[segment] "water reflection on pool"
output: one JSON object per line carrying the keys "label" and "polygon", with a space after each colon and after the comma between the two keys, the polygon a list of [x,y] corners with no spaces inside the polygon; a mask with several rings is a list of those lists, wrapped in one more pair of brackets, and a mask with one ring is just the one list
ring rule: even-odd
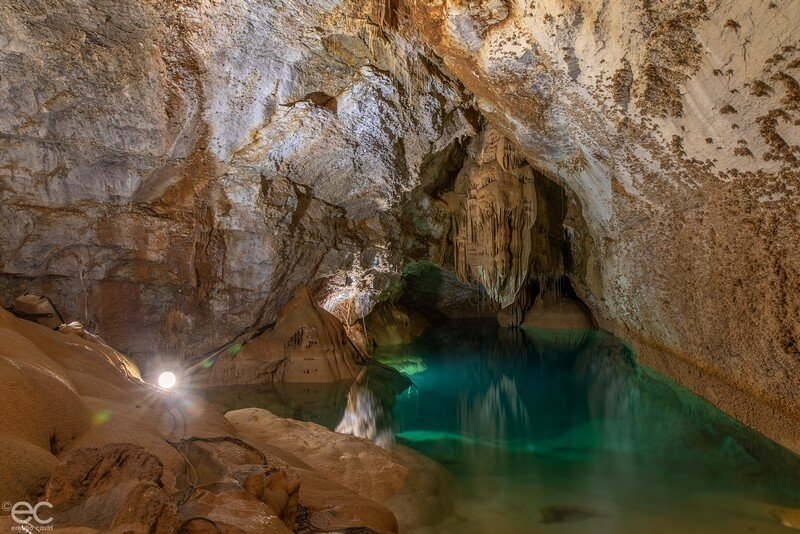
{"label": "water reflection on pool", "polygon": [[409,375],[414,385],[397,395],[398,387],[386,387],[386,372],[379,370],[352,388],[348,408],[346,386],[325,386],[325,394],[282,388],[280,394],[271,393],[270,402],[252,403],[251,390],[249,406],[262,406],[284,416],[315,421],[335,429],[344,419],[386,442],[387,434],[443,464],[459,483],[452,516],[444,517],[434,532],[785,532],[779,520],[784,508],[800,508],[800,458],[746,428],[692,394],[650,370],[637,366],[632,352],[616,338],[602,331],[537,332],[498,328],[495,322],[461,322],[436,328],[407,346],[381,349],[375,358]]}

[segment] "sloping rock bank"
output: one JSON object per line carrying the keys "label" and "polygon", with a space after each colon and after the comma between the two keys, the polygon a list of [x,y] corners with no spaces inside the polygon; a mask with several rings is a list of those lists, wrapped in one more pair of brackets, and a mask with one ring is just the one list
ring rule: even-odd
{"label": "sloping rock bank", "polygon": [[[238,532],[345,531],[353,527],[378,532],[398,532],[398,522],[390,507],[416,517],[404,495],[424,489],[435,495],[439,482],[433,477],[424,488],[412,474],[422,461],[405,450],[394,456],[365,440],[279,418],[261,410],[250,415],[268,422],[269,429],[282,429],[280,435],[258,431],[259,425],[244,426],[241,417],[229,413],[228,420],[188,390],[176,389],[168,393],[142,381],[134,364],[121,353],[81,335],[79,330],[61,334],[0,310],[0,377],[2,381],[0,417],[0,491],[6,501],[50,502],[54,527],[60,531],[103,532]],[[0,529],[18,524],[5,514],[0,517]],[[348,457],[346,474],[340,470],[339,457]]]}

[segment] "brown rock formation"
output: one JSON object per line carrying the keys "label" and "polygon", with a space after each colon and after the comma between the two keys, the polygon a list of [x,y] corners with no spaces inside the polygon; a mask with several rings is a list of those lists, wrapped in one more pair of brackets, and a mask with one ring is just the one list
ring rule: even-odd
{"label": "brown rock formation", "polygon": [[[386,450],[365,439],[343,434],[332,434],[320,425],[280,418],[263,409],[245,409],[226,413],[226,417],[241,434],[257,441],[268,442],[299,456],[316,471],[358,495],[384,504],[396,513],[397,519],[376,513],[375,509],[365,509],[361,519],[378,531],[396,531],[396,520],[400,522],[401,531],[434,527],[445,518],[451,506],[449,489],[452,483],[449,475],[439,465],[416,452],[399,445],[394,445]],[[317,510],[317,517],[325,517],[321,510]]]}
{"label": "brown rock formation", "polygon": [[52,514],[57,520],[59,528],[76,527],[86,527],[108,532],[141,531],[166,534],[177,530],[179,523],[175,505],[161,487],[163,466],[158,458],[136,445],[119,443],[107,445],[101,448],[83,448],[72,451],[65,457],[56,469],[46,488],[44,499],[53,505]]}
{"label": "brown rock formation", "polygon": [[431,325],[422,314],[414,310],[406,310],[392,304],[385,303],[378,306],[368,317],[366,321],[366,331],[370,346],[383,346],[407,343],[424,332]]}
{"label": "brown rock formation", "polygon": [[504,306],[512,304],[528,279],[532,256],[533,229],[537,214],[537,202],[533,171],[521,157],[512,144],[496,130],[490,127],[485,129],[470,148],[470,156],[456,181],[454,193],[449,196],[449,202],[455,211],[455,231],[454,244],[456,273],[461,281],[479,281],[494,300]]}
{"label": "brown rock formation", "polygon": [[240,440],[229,436],[215,438],[190,438],[181,440],[173,445],[186,457],[187,462],[177,474],[177,488],[184,502],[180,511],[183,528],[201,526],[196,518],[205,518],[223,531],[231,529],[244,532],[263,531],[287,533],[295,530],[300,481],[293,471],[276,467],[262,452]]}
{"label": "brown rock formation", "polygon": [[244,345],[238,353],[222,353],[207,372],[194,377],[195,383],[211,386],[241,384],[256,384],[273,381],[323,383],[356,378],[363,358],[348,337],[341,322],[314,302],[307,288],[301,287],[290,302],[281,310],[273,327]]}

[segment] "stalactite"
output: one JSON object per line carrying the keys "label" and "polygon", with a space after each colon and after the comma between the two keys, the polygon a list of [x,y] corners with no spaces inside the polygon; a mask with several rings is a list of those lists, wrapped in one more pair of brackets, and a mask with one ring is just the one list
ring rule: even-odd
{"label": "stalactite", "polygon": [[460,201],[454,218],[456,231],[454,241],[456,273],[461,281],[478,281],[484,286],[490,296],[504,307],[514,302],[520,289],[528,281],[532,255],[532,232],[537,213],[536,192],[533,181],[533,171],[511,142],[489,126],[471,146],[470,158],[458,178],[456,188]]}

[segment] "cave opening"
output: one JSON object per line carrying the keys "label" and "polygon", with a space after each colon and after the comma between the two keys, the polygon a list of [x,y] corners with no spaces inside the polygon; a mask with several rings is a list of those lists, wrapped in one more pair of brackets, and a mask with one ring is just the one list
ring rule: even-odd
{"label": "cave opening", "polygon": [[[475,137],[454,143],[427,160],[421,185],[410,193],[404,204],[405,238],[402,243],[402,252],[406,262],[398,279],[364,321],[367,349],[372,350],[382,344],[393,344],[420,334],[427,328],[454,319],[496,317],[502,327],[516,327],[528,320],[528,326],[590,327],[595,324],[573,283],[583,283],[588,268],[586,254],[591,242],[577,197],[555,178],[528,163],[514,144],[484,120],[479,119],[481,133]],[[493,271],[493,277],[481,276],[487,271]]]}

